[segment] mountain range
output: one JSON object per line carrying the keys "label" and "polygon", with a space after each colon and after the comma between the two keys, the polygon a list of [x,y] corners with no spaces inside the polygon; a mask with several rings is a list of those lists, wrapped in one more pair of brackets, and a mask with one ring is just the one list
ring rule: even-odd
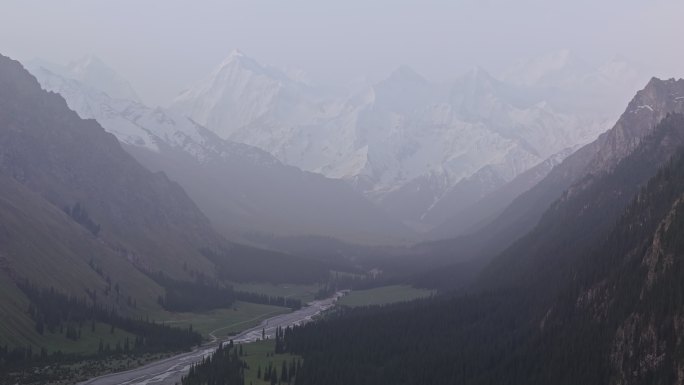
{"label": "mountain range", "polygon": [[[320,87],[288,77],[284,72],[261,64],[239,51],[234,51],[205,78],[178,96],[169,108],[191,118],[224,138],[251,145],[267,151],[286,164],[346,181],[397,219],[419,231],[432,229],[535,166],[564,155],[593,140],[613,123],[618,114],[612,103],[592,101],[592,109],[583,108],[576,102],[586,100],[595,88],[588,88],[589,80],[579,82],[571,94],[573,104],[558,96],[560,87],[578,77],[590,79],[600,76],[602,89],[625,98],[645,81],[629,63],[612,61],[597,68],[576,65],[569,51],[563,51],[551,60],[536,60],[506,74],[505,83],[479,67],[450,82],[430,82],[408,67],[400,67],[385,79],[350,95],[335,89]],[[533,77],[522,70],[538,72]]]}
{"label": "mountain range", "polygon": [[[479,67],[450,82],[432,83],[407,67],[401,67],[381,81],[351,94],[340,89],[313,85],[274,67],[263,65],[236,49],[206,78],[180,94],[169,108],[149,108],[141,104],[129,84],[92,55],[63,67],[35,59],[27,65],[45,88],[63,94],[71,107],[84,117],[96,119],[120,140],[130,153],[150,169],[163,171],[179,182],[225,235],[249,237],[254,233],[282,236],[318,235],[360,243],[402,243],[417,239],[416,231],[431,239],[452,238],[482,227],[519,194],[533,187],[551,167],[607,129],[617,115],[611,103],[632,89],[640,77],[638,67],[617,58],[597,67],[588,66],[567,50],[520,63],[497,79]],[[607,96],[587,109],[577,104],[599,89]],[[347,220],[334,220],[336,202],[345,202]],[[288,194],[276,194],[275,185]],[[306,210],[314,202],[316,210]],[[293,224],[293,214],[301,217]]]}

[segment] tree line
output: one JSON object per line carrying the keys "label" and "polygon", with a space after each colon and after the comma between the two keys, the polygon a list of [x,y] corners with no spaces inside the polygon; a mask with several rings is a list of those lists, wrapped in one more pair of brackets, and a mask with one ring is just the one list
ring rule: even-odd
{"label": "tree line", "polygon": [[187,375],[182,378],[181,385],[244,385],[244,377],[245,363],[238,356],[238,352],[232,342],[228,344],[221,343],[215,352],[209,356],[204,358],[199,362],[191,366]]}
{"label": "tree line", "polygon": [[72,206],[66,205],[62,210],[75,221],[89,231],[95,236],[97,236],[101,230],[101,226],[93,221],[90,217],[87,211],[81,204],[77,202]]}
{"label": "tree line", "polygon": [[182,312],[204,311],[221,308],[229,308],[233,306],[235,301],[240,301],[286,307],[296,310],[302,307],[302,300],[280,296],[269,296],[264,294],[234,290],[231,285],[223,285],[216,281],[210,281],[205,277],[198,277],[193,281],[181,281],[166,276],[161,272],[149,275],[165,289],[165,295],[158,298],[158,303],[165,309],[169,311]]}
{"label": "tree line", "polygon": [[[243,352],[242,345],[234,345],[232,340],[228,343],[219,344],[217,350],[209,356],[204,358],[199,362],[192,365],[187,375],[181,379],[181,385],[243,385],[245,380],[245,370],[251,369],[243,359]],[[273,385],[280,384],[294,384],[297,376],[302,367],[301,360],[293,358],[288,362],[284,359],[281,363],[280,369],[271,361],[262,369],[261,365],[258,366],[256,375],[258,379]],[[284,330],[279,328],[277,332],[277,340],[284,338]],[[276,347],[274,354],[284,353]]]}
{"label": "tree line", "polygon": [[40,334],[47,332],[66,331],[66,337],[72,339],[80,338],[80,330],[85,327],[95,328],[95,322],[109,324],[112,331],[116,328],[124,330],[137,336],[135,341],[131,341],[130,351],[141,352],[177,350],[186,350],[201,343],[202,337],[190,327],[186,329],[175,328],[148,320],[128,318],[119,314],[113,309],[107,308],[96,302],[90,304],[85,297],[79,298],[61,293],[53,288],[41,288],[34,285],[27,280],[16,283],[18,287],[24,292],[30,301],[27,311],[30,317],[34,320],[36,331]]}

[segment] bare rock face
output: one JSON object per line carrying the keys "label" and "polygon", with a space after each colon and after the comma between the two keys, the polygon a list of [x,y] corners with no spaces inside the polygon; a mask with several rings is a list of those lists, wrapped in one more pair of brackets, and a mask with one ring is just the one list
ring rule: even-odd
{"label": "bare rock face", "polygon": [[603,143],[588,168],[589,173],[597,174],[608,171],[614,168],[617,163],[635,149],[643,137],[651,133],[654,127],[667,115],[673,113],[680,113],[684,111],[684,79],[674,80],[675,79],[663,80],[652,78],[645,88],[637,93],[628,106],[626,110],[613,128],[604,134],[600,139]]}

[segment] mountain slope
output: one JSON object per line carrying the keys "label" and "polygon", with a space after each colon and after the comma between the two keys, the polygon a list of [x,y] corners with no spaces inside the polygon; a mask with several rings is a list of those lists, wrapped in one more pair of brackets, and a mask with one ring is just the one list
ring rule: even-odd
{"label": "mountain slope", "polygon": [[535,229],[515,243],[486,268],[481,279],[489,287],[507,286],[527,283],[532,276],[537,276],[534,282],[545,282],[549,288],[561,283],[563,277],[553,274],[564,274],[568,270],[562,267],[572,264],[580,256],[589,252],[588,248],[592,246],[614,226],[616,220],[650,178],[674,156],[684,145],[684,127],[681,115],[675,114],[666,118],[649,134],[643,138],[632,153],[617,163],[611,170],[601,174],[588,175],[568,189],[544,214]]}
{"label": "mountain slope", "polygon": [[152,109],[135,102],[112,98],[96,89],[80,82],[57,75],[42,67],[32,69],[44,88],[61,94],[81,117],[95,119],[124,144],[124,148],[145,166],[154,171],[163,171],[181,184],[203,211],[222,232],[230,237],[257,232],[281,235],[314,235],[331,236],[358,242],[396,242],[411,235],[410,231],[389,217],[345,183],[284,165],[264,150],[222,139],[212,132],[190,120],[170,111],[159,108]]}
{"label": "mountain slope", "polygon": [[[571,271],[572,281],[555,303],[548,307],[542,330],[543,337],[551,342],[550,346],[560,346],[573,351],[583,350],[583,357],[565,357],[552,351],[559,359],[552,366],[562,367],[592,360],[599,360],[602,377],[596,380],[608,379],[614,384],[635,384],[642,383],[661,384],[682,383],[682,332],[679,326],[684,316],[684,308],[681,299],[681,276],[682,272],[681,249],[682,220],[684,191],[684,153],[680,150],[676,157],[650,181],[620,218],[614,228],[595,250],[588,254]],[[678,115],[667,118],[663,123],[680,132],[684,131],[684,116]]]}
{"label": "mountain slope", "polygon": [[17,63],[3,57],[0,69],[2,86],[0,105],[3,111],[0,119],[3,129],[0,135],[1,162],[0,169],[59,208],[74,208],[77,204],[86,210],[92,221],[100,226],[99,238],[124,256],[149,269],[159,269],[161,265],[170,273],[184,275],[182,267],[185,261],[199,271],[211,272],[212,263],[199,253],[199,248],[220,244],[221,240],[207,220],[179,186],[160,173],[153,174],[145,169],[123,150],[114,136],[107,134],[94,120],[83,120],[70,110],[60,96],[43,91],[37,81]]}
{"label": "mountain slope", "polygon": [[[3,316],[3,325],[0,329],[0,345],[19,346],[44,346],[46,341],[36,331],[26,311],[29,301],[13,283],[18,280],[26,279],[43,287],[52,287],[64,292],[82,296],[86,293],[95,293],[100,303],[115,309],[121,314],[138,314],[158,310],[157,298],[164,293],[162,288],[115,251],[103,244],[88,231],[59,209],[9,176],[0,173],[0,283],[3,289],[0,300]],[[118,293],[107,289],[113,285],[119,287]]]}
{"label": "mountain slope", "polygon": [[303,355],[305,363],[299,374],[302,383],[417,384],[461,383],[466,384],[504,383],[515,384],[663,384],[682,383],[681,373],[684,306],[681,294],[681,238],[684,195],[684,115],[674,114],[666,117],[644,137],[632,152],[604,173],[596,174],[592,182],[571,190],[550,209],[535,230],[497,259],[479,283],[481,290],[474,289],[467,295],[393,307],[349,311],[329,320],[298,328],[286,336],[286,344],[293,353]]}

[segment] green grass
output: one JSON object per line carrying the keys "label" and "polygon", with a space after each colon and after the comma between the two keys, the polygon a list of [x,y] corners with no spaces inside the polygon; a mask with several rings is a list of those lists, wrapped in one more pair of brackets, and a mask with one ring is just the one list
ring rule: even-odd
{"label": "green grass", "polygon": [[34,322],[29,316],[27,310],[30,302],[25,296],[12,282],[10,277],[0,270],[0,345],[7,345],[11,347],[31,345],[38,346],[41,336],[35,331]]}
{"label": "green grass", "polygon": [[[293,359],[301,359],[300,357],[287,354],[273,354],[275,342],[272,339],[267,341],[260,341],[248,344],[242,345],[244,354],[241,358],[247,363],[248,367],[245,371],[245,384],[260,385],[267,385],[271,383],[263,380],[263,374],[270,362],[280,375],[282,363],[286,362],[288,369],[290,364]],[[261,369],[261,379],[257,378],[259,366]]]}
{"label": "green grass", "polygon": [[277,285],[269,283],[233,283],[234,290],[264,294],[270,296],[281,296],[291,298],[300,299],[304,304],[314,300],[315,295],[319,288],[316,284],[309,285],[287,284],[281,284]]}
{"label": "green grass", "polygon": [[353,291],[341,298],[338,302],[340,305],[354,307],[376,305],[382,305],[386,304],[413,300],[430,296],[433,293],[429,290],[416,288],[406,285],[393,285],[365,290]]}
{"label": "green grass", "polygon": [[166,313],[155,318],[169,325],[186,328],[191,324],[194,330],[201,333],[205,338],[210,339],[210,333],[214,332],[214,336],[218,338],[225,337],[257,325],[264,319],[272,317],[276,315],[290,312],[290,309],[281,307],[243,302],[237,301],[231,309],[217,309],[201,313]]}

